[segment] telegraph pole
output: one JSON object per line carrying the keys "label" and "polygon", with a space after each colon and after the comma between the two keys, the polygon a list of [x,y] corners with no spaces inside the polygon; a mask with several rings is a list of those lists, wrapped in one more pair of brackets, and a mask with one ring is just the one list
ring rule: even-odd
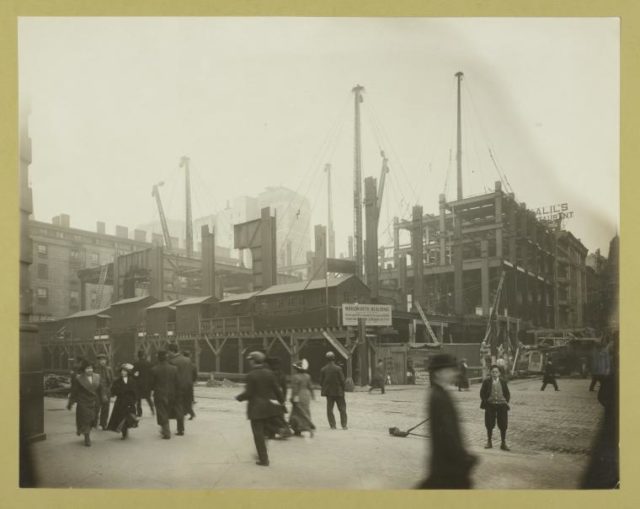
{"label": "telegraph pole", "polygon": [[458,71],[455,75],[457,79],[457,158],[457,200],[461,200],[463,198],[462,175],[462,137],[461,114],[461,84],[463,73]]}
{"label": "telegraph pole", "polygon": [[354,92],[355,124],[354,163],[354,248],[356,267],[356,275],[361,281],[363,278],[363,262],[362,209],[362,171],[361,148],[360,109],[360,103],[363,101],[362,94],[364,87],[357,85],[351,90]]}

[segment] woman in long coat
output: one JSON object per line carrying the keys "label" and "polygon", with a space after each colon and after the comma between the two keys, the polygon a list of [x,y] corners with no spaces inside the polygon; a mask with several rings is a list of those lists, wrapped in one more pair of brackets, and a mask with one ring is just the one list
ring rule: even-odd
{"label": "woman in long coat", "polygon": [[301,436],[302,432],[307,431],[312,438],[315,427],[311,419],[310,408],[310,403],[311,399],[315,399],[310,375],[307,372],[308,364],[305,358],[302,362],[293,365],[296,372],[291,378],[291,396],[292,408],[289,423],[295,435]]}
{"label": "woman in long coat", "polygon": [[76,422],[77,436],[84,435],[84,446],[91,446],[90,434],[91,428],[95,426],[98,410],[101,404],[107,399],[103,393],[100,376],[93,372],[93,366],[89,361],[84,361],[80,368],[82,372],[78,374],[72,379],[71,390],[67,406],[67,410],[71,410],[72,406],[76,403]]}
{"label": "woman in long coat", "polygon": [[138,399],[137,383],[132,375],[133,367],[131,364],[122,364],[120,371],[120,377],[115,380],[112,385],[111,392],[116,398],[110,419],[107,426],[107,430],[117,432],[122,434],[122,440],[126,439],[128,435],[128,429],[132,427],[137,427],[138,423],[136,415],[136,406]]}
{"label": "woman in long coat", "polygon": [[467,371],[468,367],[466,359],[462,359],[458,367],[459,372],[458,375],[458,379],[457,383],[458,391],[461,391],[462,389],[469,390],[469,381]]}

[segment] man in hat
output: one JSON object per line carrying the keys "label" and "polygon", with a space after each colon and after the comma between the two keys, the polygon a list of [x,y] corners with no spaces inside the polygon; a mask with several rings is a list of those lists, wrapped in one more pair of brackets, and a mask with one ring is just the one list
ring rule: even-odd
{"label": "man in hat", "polygon": [[468,489],[472,487],[470,476],[471,470],[477,461],[476,457],[468,453],[465,449],[456,410],[451,397],[446,388],[455,383],[458,375],[457,362],[455,358],[448,354],[438,354],[432,358],[429,367],[432,382],[428,406],[432,448],[429,464],[429,476],[420,484],[419,489]]}
{"label": "man in hat", "polygon": [[162,439],[170,439],[171,435],[169,421],[172,418],[176,418],[181,410],[178,403],[179,387],[178,368],[168,363],[166,351],[159,351],[157,354],[158,362],[151,370],[151,388],[156,409],[156,417],[158,425],[161,426]]}
{"label": "man in hat", "polygon": [[510,394],[507,382],[501,378],[501,372],[499,366],[492,365],[490,371],[490,376],[483,381],[480,392],[481,402],[480,408],[485,410],[485,425],[487,432],[487,442],[485,446],[486,450],[492,448],[492,435],[496,422],[500,431],[501,439],[501,449],[507,451],[511,450],[506,443],[506,433],[508,425],[508,417]]}
{"label": "man in hat", "polygon": [[183,436],[185,431],[184,420],[184,415],[192,413],[193,389],[193,370],[191,361],[179,352],[178,344],[173,343],[168,346],[169,351],[167,357],[169,363],[177,368],[178,372],[178,385],[179,387],[176,408],[177,430],[176,435]]}
{"label": "man in hat", "polygon": [[555,391],[559,391],[558,385],[556,379],[556,371],[551,358],[548,357],[545,364],[543,372],[543,382],[540,390],[543,392],[548,384],[553,384]]}
{"label": "man in hat", "polygon": [[239,401],[247,401],[247,416],[250,421],[255,444],[259,459],[255,464],[268,467],[269,463],[265,437],[265,429],[273,425],[273,421],[282,417],[285,408],[279,403],[284,398],[274,373],[265,367],[265,354],[256,350],[247,356],[251,366],[251,371],[247,374],[245,390],[235,398]]}
{"label": "man in hat", "polygon": [[102,430],[105,430],[107,426],[110,408],[111,388],[114,378],[112,368],[107,363],[107,354],[101,353],[96,356],[98,362],[95,369],[95,373],[99,375],[102,386],[102,396],[103,398],[98,410],[96,425],[99,423]]}
{"label": "man in hat", "polygon": [[326,353],[327,364],[321,370],[320,377],[321,395],[326,397],[327,409],[327,418],[330,425],[331,429],[336,429],[336,421],[333,412],[334,404],[337,404],[340,415],[342,429],[347,430],[347,418],[346,403],[344,395],[345,393],[345,377],[343,371],[335,362],[335,354],[331,351]]}
{"label": "man in hat", "polygon": [[137,383],[138,389],[138,398],[136,404],[136,413],[138,417],[142,417],[142,407],[141,403],[142,399],[146,400],[150,408],[152,415],[155,415],[155,408],[152,400],[150,396],[151,386],[151,364],[147,359],[144,351],[140,350],[137,354],[138,359],[134,365],[133,373]]}

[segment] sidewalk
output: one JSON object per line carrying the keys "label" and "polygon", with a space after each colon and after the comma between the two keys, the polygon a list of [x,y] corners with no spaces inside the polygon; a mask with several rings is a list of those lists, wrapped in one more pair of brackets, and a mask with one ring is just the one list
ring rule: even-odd
{"label": "sidewalk", "polygon": [[[117,433],[102,431],[92,432],[93,447],[87,448],[75,434],[74,413],[65,409],[65,399],[45,399],[45,430],[48,440],[34,444],[32,449],[41,487],[226,489],[239,488],[303,489],[411,489],[425,474],[429,440],[413,436],[401,438],[388,435],[388,427],[410,428],[423,419],[428,388],[422,386],[389,386],[386,395],[357,392],[348,394],[349,430],[331,431],[326,422],[323,397],[312,403],[311,413],[318,429],[314,439],[293,437],[287,441],[269,441],[270,468],[255,466],[255,450],[249,424],[245,417],[246,405],[233,400],[242,388],[196,388],[196,420],[186,422],[186,436],[161,441],[155,421],[146,411],[138,429],[131,430],[129,439],[123,442]],[[483,489],[575,488],[588,459],[587,452],[599,421],[600,409],[595,397],[582,380],[559,380],[561,392],[539,392],[539,380],[511,381],[512,397],[509,440],[512,451],[484,450],[483,412],[479,409],[478,385],[468,392],[454,392],[470,451],[479,456],[481,461],[474,475],[475,487]],[[424,426],[417,429],[418,434],[429,430]]]}

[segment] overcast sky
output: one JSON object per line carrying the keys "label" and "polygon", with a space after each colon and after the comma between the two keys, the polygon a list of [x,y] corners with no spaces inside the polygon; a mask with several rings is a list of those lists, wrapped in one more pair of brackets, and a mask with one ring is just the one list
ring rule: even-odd
{"label": "overcast sky", "polygon": [[19,24],[19,69],[21,104],[29,104],[33,159],[30,171],[36,219],[47,221],[59,213],[70,213],[72,226],[94,230],[96,221],[106,221],[108,233],[118,224],[133,227],[159,218],[150,192],[153,184],[164,179],[163,198],[168,217],[184,218],[184,185],[179,163],[181,155],[191,156],[194,218],[216,212],[236,195],[256,195],[268,185],[283,185],[307,195],[313,210],[312,224],[327,222],[325,163],[332,163],[337,252],[344,252],[353,227],[353,86],[365,86],[362,108],[363,175],[380,177],[380,148],[387,152],[390,168],[380,220],[380,243],[390,243],[392,216],[409,217],[411,206],[419,202],[426,212],[438,212],[438,195],[456,196],[455,160],[456,71],[463,71],[463,183],[465,196],[485,192],[500,178],[488,150],[520,201],[532,208],[567,202],[576,215],[565,224],[592,251],[600,247],[605,253],[619,223],[619,22],[614,18],[448,19],[400,18],[21,18]]}

